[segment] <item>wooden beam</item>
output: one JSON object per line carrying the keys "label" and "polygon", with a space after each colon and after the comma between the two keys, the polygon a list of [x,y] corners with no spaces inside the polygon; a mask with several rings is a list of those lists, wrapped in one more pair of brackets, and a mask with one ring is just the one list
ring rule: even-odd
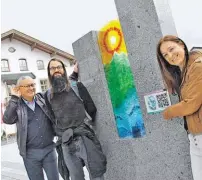
{"label": "wooden beam", "polygon": [[14,37],[14,33],[12,33],[9,38],[10,38],[10,43]]}
{"label": "wooden beam", "polygon": [[38,49],[47,53],[53,56],[55,55],[55,52],[57,52],[57,55],[65,58],[66,59],[74,60],[74,56],[66,52],[56,48],[52,46],[34,38],[14,29],[11,30],[6,32],[2,34],[1,35],[1,41],[2,41],[8,38],[11,42],[13,38],[14,39],[18,40],[30,46],[31,49],[33,47],[31,46],[35,43],[37,44],[34,48],[34,49]]}
{"label": "wooden beam", "polygon": [[58,53],[56,52],[52,52],[54,53],[50,54],[51,59],[52,58]]}
{"label": "wooden beam", "polygon": [[35,43],[34,42],[31,46],[31,51],[33,51],[37,44]]}

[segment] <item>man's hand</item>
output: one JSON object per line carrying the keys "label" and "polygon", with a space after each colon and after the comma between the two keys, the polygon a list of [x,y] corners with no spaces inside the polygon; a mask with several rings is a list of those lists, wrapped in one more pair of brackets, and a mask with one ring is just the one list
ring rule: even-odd
{"label": "man's hand", "polygon": [[78,73],[78,63],[76,62],[74,66],[74,72]]}
{"label": "man's hand", "polygon": [[19,92],[19,87],[12,87],[11,90],[11,95],[16,95],[14,96],[20,97],[21,95],[20,90]]}

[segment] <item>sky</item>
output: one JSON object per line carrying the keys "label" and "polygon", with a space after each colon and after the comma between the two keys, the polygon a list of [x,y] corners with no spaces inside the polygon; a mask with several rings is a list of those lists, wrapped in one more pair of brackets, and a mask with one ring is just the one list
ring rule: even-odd
{"label": "sky", "polygon": [[[51,45],[55,47],[73,54],[72,43],[80,38],[91,30],[98,30],[101,28],[111,20],[119,18],[115,6],[114,0],[38,0],[1,0],[1,33],[5,32],[11,29],[15,29]],[[190,46],[195,45],[196,46],[202,45],[202,13],[201,9],[202,5],[202,0],[168,0],[176,27],[179,36]]]}
{"label": "sky", "polygon": [[169,0],[169,2],[173,17],[176,27],[177,32],[179,37],[181,38],[186,42],[189,47],[195,46],[199,46],[202,47],[202,0]]}

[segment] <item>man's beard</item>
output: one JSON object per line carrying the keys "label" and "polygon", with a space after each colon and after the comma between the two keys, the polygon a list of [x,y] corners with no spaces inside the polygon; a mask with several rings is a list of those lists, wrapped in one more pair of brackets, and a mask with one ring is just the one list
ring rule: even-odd
{"label": "man's beard", "polygon": [[68,80],[66,76],[65,75],[64,73],[63,75],[59,76],[54,76],[54,74],[51,78],[51,82],[54,94],[55,93],[59,93],[65,90],[66,88],[67,90],[68,84]]}

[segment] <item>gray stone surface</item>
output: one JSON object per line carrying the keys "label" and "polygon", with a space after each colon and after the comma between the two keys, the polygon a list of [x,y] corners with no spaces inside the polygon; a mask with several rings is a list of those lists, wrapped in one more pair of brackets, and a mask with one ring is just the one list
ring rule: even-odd
{"label": "gray stone surface", "polygon": [[156,9],[159,21],[161,28],[162,34],[165,35],[169,34],[176,35],[177,35],[177,31],[175,27],[175,23],[173,18],[171,9],[169,4],[169,0],[154,0],[154,2]]}
{"label": "gray stone surface", "polygon": [[[162,36],[162,34],[154,4],[152,0],[143,1],[139,0],[124,0],[124,4],[122,0],[115,0],[118,13],[127,47],[129,59],[134,76],[136,86],[140,101],[141,109],[142,109],[146,130],[146,137],[136,140],[131,140],[136,156],[135,164],[136,172],[136,180],[161,179],[170,179],[174,180],[181,179],[191,180],[192,178],[190,167],[189,144],[186,134],[183,128],[183,123],[181,119],[173,119],[173,121],[166,122],[163,118],[161,114],[151,115],[147,115],[144,99],[144,94],[154,91],[159,90],[164,88],[163,82],[156,58],[156,46],[158,41]],[[172,102],[176,101],[176,98],[172,98]]]}
{"label": "gray stone surface", "polygon": [[[104,152],[106,153],[108,161],[108,168],[104,178],[107,180],[178,180],[192,180],[190,165],[189,148],[189,143],[183,128],[183,123],[182,119],[175,119],[166,122],[163,118],[161,114],[149,115],[146,113],[146,109],[144,101],[144,94],[165,88],[156,58],[156,45],[162,34],[154,4],[152,0],[143,1],[141,0],[115,0],[116,5],[124,36],[128,52],[129,59],[133,73],[143,115],[146,131],[146,137],[135,139],[120,139],[118,136],[105,76],[98,45],[96,32],[90,32],[75,42],[73,44],[74,53],[76,58],[79,62],[80,74],[80,79],[86,85],[96,104],[98,110],[96,122],[96,126],[97,134],[102,144]],[[171,98],[176,102],[176,99]]]}
{"label": "gray stone surface", "polygon": [[[101,142],[104,151],[107,156],[108,162],[108,169],[105,175],[105,180],[119,180],[130,179],[130,177],[135,177],[135,154],[133,150],[132,144],[130,140],[120,140],[118,136],[113,113],[109,94],[107,84],[105,77],[103,66],[101,62],[101,58],[97,41],[97,32],[90,32],[80,39],[73,43],[74,54],[76,58],[79,62],[79,67],[80,71],[85,71],[87,75],[82,76],[82,73],[80,76],[81,81],[85,84],[91,95],[97,107],[98,111],[96,121],[96,132]],[[87,77],[94,80],[90,83],[85,83],[87,81]],[[90,52],[87,57],[86,52]],[[92,71],[91,73],[88,71]]]}

